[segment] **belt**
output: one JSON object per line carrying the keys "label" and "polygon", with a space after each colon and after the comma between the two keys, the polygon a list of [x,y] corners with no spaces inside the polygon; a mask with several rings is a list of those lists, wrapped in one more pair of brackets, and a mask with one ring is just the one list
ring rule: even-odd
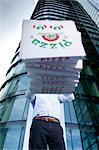
{"label": "belt", "polygon": [[39,120],[43,120],[47,122],[53,122],[60,123],[60,121],[56,118],[52,117],[48,117],[40,116],[41,117],[36,117],[33,119]]}

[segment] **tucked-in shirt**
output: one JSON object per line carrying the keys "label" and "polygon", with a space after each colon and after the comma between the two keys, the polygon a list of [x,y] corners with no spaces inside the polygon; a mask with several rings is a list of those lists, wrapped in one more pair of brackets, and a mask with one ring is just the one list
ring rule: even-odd
{"label": "tucked-in shirt", "polygon": [[30,100],[32,104],[33,108],[33,118],[37,116],[45,116],[54,117],[60,120],[61,108],[60,103],[62,103],[66,101],[72,101],[74,99],[74,95],[72,94],[64,94],[66,95],[60,94],[36,94],[31,97],[28,96],[28,97]]}

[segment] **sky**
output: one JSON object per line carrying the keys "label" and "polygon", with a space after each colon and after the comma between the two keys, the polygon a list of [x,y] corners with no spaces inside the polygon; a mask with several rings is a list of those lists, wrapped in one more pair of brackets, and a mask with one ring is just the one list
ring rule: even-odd
{"label": "sky", "polygon": [[[1,34],[0,41],[0,88],[6,79],[6,73],[10,66],[10,63],[14,55],[19,43],[21,39],[22,27],[22,23],[23,19],[30,19],[31,15],[38,0],[4,0],[0,0],[0,36]],[[93,0],[91,1],[95,1],[99,9],[99,0]]]}

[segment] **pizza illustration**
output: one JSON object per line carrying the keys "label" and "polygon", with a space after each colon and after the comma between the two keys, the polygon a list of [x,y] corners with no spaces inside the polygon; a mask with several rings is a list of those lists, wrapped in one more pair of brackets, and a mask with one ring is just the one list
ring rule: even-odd
{"label": "pizza illustration", "polygon": [[42,38],[47,41],[51,41],[49,42],[56,41],[59,37],[59,35],[55,33],[51,33],[51,34],[42,35]]}

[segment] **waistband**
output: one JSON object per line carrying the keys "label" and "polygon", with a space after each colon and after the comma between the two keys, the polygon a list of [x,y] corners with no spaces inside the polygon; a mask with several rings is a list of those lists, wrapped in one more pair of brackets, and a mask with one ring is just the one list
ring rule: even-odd
{"label": "waistband", "polygon": [[42,120],[48,122],[53,122],[60,123],[60,122],[57,118],[44,116],[40,116],[38,117],[34,117],[35,120]]}

